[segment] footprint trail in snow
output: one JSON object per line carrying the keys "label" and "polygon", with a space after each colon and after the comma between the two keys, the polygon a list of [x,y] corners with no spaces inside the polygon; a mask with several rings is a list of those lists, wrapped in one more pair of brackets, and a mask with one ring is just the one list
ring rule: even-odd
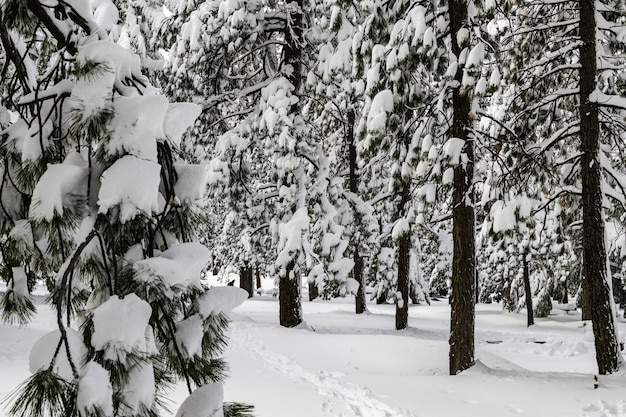
{"label": "footprint trail in snow", "polygon": [[[404,410],[392,406],[380,400],[367,388],[341,379],[342,374],[319,371],[313,371],[305,368],[295,361],[282,354],[272,350],[255,337],[248,333],[246,327],[231,323],[230,342],[250,352],[259,360],[270,368],[288,377],[295,382],[312,385],[320,394],[330,398],[320,406],[323,410],[338,417],[416,417],[416,415]],[[343,403],[346,409],[339,411],[335,410],[332,403],[333,399]]]}

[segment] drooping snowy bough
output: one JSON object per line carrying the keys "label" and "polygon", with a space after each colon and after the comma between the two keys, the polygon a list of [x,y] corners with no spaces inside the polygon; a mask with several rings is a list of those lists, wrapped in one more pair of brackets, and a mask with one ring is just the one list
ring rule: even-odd
{"label": "drooping snowy bough", "polygon": [[[178,414],[182,416],[246,415],[250,407],[222,404],[226,365],[219,357],[226,344],[228,313],[247,298],[247,292],[237,288],[207,289],[200,280],[212,253],[198,241],[195,231],[202,212],[207,175],[204,167],[186,163],[177,151],[182,136],[202,111],[198,105],[169,103],[143,74],[138,56],[108,38],[108,34],[95,23],[95,16],[114,16],[111,1],[85,3],[72,1],[7,0],[0,2],[0,39],[10,65],[11,82],[1,82],[0,93],[4,107],[0,108],[0,246],[3,275],[9,286],[2,300],[2,316],[5,321],[25,324],[35,309],[28,291],[38,279],[47,282],[50,302],[57,311],[58,328],[36,343],[30,356],[31,377],[12,394],[9,415],[82,416],[158,416],[166,407],[164,395],[176,381],[183,381],[192,395]],[[201,415],[193,410],[199,396],[205,408]]]}

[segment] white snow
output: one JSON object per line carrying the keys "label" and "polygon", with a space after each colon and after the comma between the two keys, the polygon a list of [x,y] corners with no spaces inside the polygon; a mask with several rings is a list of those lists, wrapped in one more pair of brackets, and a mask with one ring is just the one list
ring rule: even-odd
{"label": "white snow", "polygon": [[12,289],[15,294],[25,297],[29,296],[28,287],[28,279],[23,267],[12,267]]}
{"label": "white snow", "polygon": [[196,314],[180,322],[176,326],[176,330],[175,335],[177,344],[182,348],[182,351],[187,357],[202,356],[202,340],[204,336],[203,320],[201,316]]}
{"label": "white snow", "polygon": [[[540,319],[530,328],[526,327],[526,312],[506,313],[499,304],[478,304],[476,308],[476,365],[456,376],[448,376],[448,346],[450,311],[447,298],[409,307],[409,328],[400,332],[393,330],[395,305],[368,304],[368,314],[356,316],[352,297],[330,301],[316,300],[310,303],[304,293],[303,315],[314,330],[281,328],[278,324],[278,301],[271,295],[256,297],[237,307],[231,315],[230,344],[224,355],[230,366],[230,376],[224,385],[224,400],[254,404],[256,417],[296,416],[301,417],[432,417],[455,416],[506,417],[529,416],[626,417],[626,405],[623,394],[626,387],[626,375],[599,376],[598,388],[594,389],[594,375],[597,371],[594,346],[589,336],[591,323],[581,321],[580,312],[553,311],[549,317]],[[5,398],[28,374],[28,352],[41,335],[56,327],[55,311],[41,307],[29,327],[21,328],[0,324],[0,397]],[[188,394],[182,382],[167,398],[171,402],[172,415],[184,416],[183,411],[202,408],[206,398],[219,398],[215,390],[209,395],[202,390],[181,407]],[[136,372],[125,396],[137,405],[141,399],[150,404],[155,396],[150,390],[153,369],[147,368],[139,379]],[[263,280],[263,288],[269,291],[273,286],[273,279]],[[620,318],[617,323],[622,335],[626,330],[626,322]],[[1,416],[10,404],[4,403],[0,409]],[[54,340],[44,346],[56,345]]]}
{"label": "white snow", "polygon": [[117,97],[114,104],[115,116],[111,123],[115,127],[105,145],[108,153],[113,156],[128,154],[144,160],[157,161],[157,145],[156,140],[165,136],[162,124],[158,122],[164,119],[169,103],[165,96],[141,96],[137,97]]}
{"label": "white snow", "polygon": [[206,194],[206,189],[208,178],[208,171],[207,166],[190,164],[176,163],[174,165],[177,175],[177,180],[174,187],[175,194],[181,202],[184,202],[190,204],[197,204],[202,197]]}
{"label": "white snow", "polygon": [[[111,30],[113,26],[117,24],[119,19],[119,12],[117,8],[111,0],[104,0],[98,1],[93,14],[93,19],[98,26],[107,31]],[[96,2],[92,0],[91,3],[92,8]]]}
{"label": "white snow", "polygon": [[387,118],[387,114],[392,112],[394,108],[393,95],[392,90],[382,90],[373,98],[367,118],[367,129],[372,132],[377,131],[384,131]]}
{"label": "white snow", "polygon": [[140,363],[131,368],[129,372],[129,378],[128,383],[125,387],[123,394],[125,403],[132,412],[131,414],[135,414],[138,409],[142,405],[149,409],[154,403],[155,399],[154,374],[153,365]]}
{"label": "white snow", "polygon": [[109,359],[119,358],[123,361],[127,353],[135,351],[146,352],[146,340],[145,335],[152,309],[148,303],[141,300],[136,294],[132,293],[122,299],[116,295],[112,296],[93,311],[94,332],[91,341],[92,346],[97,350],[104,350],[105,357]]}
{"label": "white snow", "polygon": [[242,304],[248,297],[248,292],[240,288],[236,287],[222,286],[219,287],[215,286],[208,291],[198,300],[199,310],[199,314],[204,318],[221,313],[229,314],[234,308]]}
{"label": "white snow", "polygon": [[397,241],[401,238],[406,234],[410,232],[410,226],[409,221],[405,218],[400,218],[396,223],[393,228],[392,233],[392,238],[395,240],[393,241]]}
{"label": "white snow", "polygon": [[201,113],[202,109],[199,105],[192,103],[171,103],[166,111],[164,121],[164,126],[165,135],[170,142],[176,147],[180,146],[182,136],[186,130],[190,127]]}
{"label": "white snow", "polygon": [[505,202],[501,200],[497,200],[493,205],[491,209],[491,215],[493,219],[493,231],[497,233],[500,232],[514,229],[517,225],[515,213],[516,208],[516,204],[512,202]]}
{"label": "white snow", "polygon": [[68,156],[62,164],[55,164],[49,165],[46,171],[41,177],[35,187],[29,210],[29,217],[34,220],[39,221],[43,220],[50,221],[56,216],[62,216],[64,212],[64,204],[70,194],[79,195],[82,193],[86,194],[86,184],[81,184],[86,179],[88,171],[84,167],[77,164],[73,157]]}
{"label": "white snow", "polygon": [[453,137],[446,141],[443,147],[443,150],[446,156],[450,159],[450,163],[453,165],[457,165],[460,161],[460,157],[465,141],[462,139]]}
{"label": "white snow", "polygon": [[471,50],[468,55],[465,64],[465,68],[475,67],[479,67],[483,61],[485,52],[484,48],[484,44],[482,42],[478,42]]}
{"label": "white snow", "polygon": [[189,287],[200,288],[201,286],[200,280],[202,271],[205,267],[211,258],[211,252],[202,244],[195,242],[189,242],[172,246],[158,256],[137,261],[134,266],[138,279],[148,282],[156,278],[162,279],[165,284],[170,287],[178,287],[184,289]]}
{"label": "white snow", "polygon": [[359,282],[354,279],[349,277],[346,281],[346,290],[348,294],[356,294],[360,286]]}
{"label": "white snow", "polygon": [[[60,330],[56,329],[45,334],[36,341],[32,347],[28,359],[30,372],[34,373],[40,370],[45,370],[49,367],[54,355],[56,349],[61,338],[61,334]],[[77,332],[70,328],[65,328],[72,362],[79,372],[82,362],[87,353],[87,349],[82,341],[81,337]],[[60,378],[70,382],[74,380],[72,368],[68,359],[66,346],[63,344],[57,356],[52,369]]]}
{"label": "white snow", "polygon": [[78,383],[77,404],[81,417],[87,417],[96,410],[101,410],[107,417],[113,414],[113,394],[108,372],[98,363],[91,361],[85,365],[84,372]]}
{"label": "white snow", "polygon": [[158,189],[160,181],[160,165],[156,162],[144,160],[131,155],[126,155],[114,162],[102,175],[101,187],[98,196],[99,213],[105,213],[115,206],[119,206],[121,222],[125,222],[141,214],[149,215],[158,210]]}
{"label": "white snow", "polygon": [[211,383],[196,389],[183,403],[177,413],[175,417],[223,417],[223,408],[222,406],[224,394],[223,384],[219,383]]}

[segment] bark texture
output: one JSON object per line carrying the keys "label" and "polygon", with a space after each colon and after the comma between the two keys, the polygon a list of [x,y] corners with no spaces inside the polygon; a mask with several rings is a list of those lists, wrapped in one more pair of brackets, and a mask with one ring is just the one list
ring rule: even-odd
{"label": "bark texture", "polygon": [[398,245],[398,263],[397,290],[402,299],[396,302],[396,330],[400,330],[405,329],[408,325],[409,286],[409,274],[410,244],[410,234],[406,233],[400,238]]}
{"label": "bark texture", "polygon": [[[452,90],[453,116],[451,133],[453,137],[465,140],[462,154],[467,158],[454,168],[453,187],[453,260],[452,277],[450,347],[449,361],[451,375],[456,375],[474,364],[475,293],[475,223],[473,186],[474,156],[473,141],[467,134],[470,121],[470,111],[471,99],[466,91],[460,87],[463,73],[462,66],[459,66],[455,78],[460,85]],[[465,0],[449,0],[449,10],[452,53],[459,58],[463,46],[458,44],[456,34],[462,28],[467,17],[467,4]]]}
{"label": "bark texture", "polygon": [[602,209],[603,192],[601,186],[602,169],[599,156],[599,129],[598,104],[590,101],[590,95],[596,88],[597,65],[596,56],[596,37],[595,4],[593,0],[580,0],[580,21],[579,26],[582,43],[580,50],[580,129],[582,157],[581,162],[583,221],[583,271],[591,307],[590,312],[593,328],[598,369],[600,375],[610,374],[618,370],[620,363],[620,351],[615,329],[615,321],[612,305],[612,293],[608,277],[608,266],[605,242],[605,228]]}
{"label": "bark texture", "polygon": [[245,266],[240,267],[240,287],[248,292],[248,298],[252,298],[254,295],[254,284],[253,271],[252,267],[248,265],[243,265]]}
{"label": "bark texture", "polygon": [[[292,3],[294,7],[290,13],[290,18],[285,29],[285,43],[283,53],[284,67],[291,66],[292,71],[287,74],[287,78],[294,87],[293,94],[299,96],[301,91],[302,69],[302,61],[301,57],[303,33],[303,0],[297,0]],[[280,325],[286,327],[295,327],[302,323],[302,315],[300,285],[300,277],[296,267],[296,262],[294,258],[287,266],[285,276],[280,277],[279,284],[279,315]],[[301,117],[299,100],[290,106],[290,114],[294,121],[294,126],[298,126],[297,119]]]}
{"label": "bark texture", "polygon": [[[347,137],[349,156],[349,188],[352,193],[358,194],[358,181],[359,181],[357,153],[355,141],[355,134],[354,130],[355,120],[355,115],[354,111],[350,110],[347,116]],[[359,283],[359,287],[355,296],[355,310],[356,314],[363,314],[366,310],[366,305],[365,282],[363,271],[363,260],[361,256],[359,248],[360,244],[356,239],[353,239],[353,259],[354,263],[353,272],[353,278]]]}
{"label": "bark texture", "polygon": [[528,266],[527,254],[524,254],[523,263],[523,276],[525,296],[525,300],[527,312],[527,328],[534,324],[534,315],[532,299],[532,295],[530,281],[529,264]]}
{"label": "bark texture", "polygon": [[[401,299],[396,301],[396,330],[402,330],[408,326],[408,311],[410,283],[409,275],[410,265],[410,255],[411,241],[410,234],[408,231],[403,233],[398,242],[396,242],[397,248],[398,263],[397,278],[397,286],[396,290]],[[410,200],[410,183],[404,182],[400,195],[400,199],[398,207],[398,218],[402,218],[402,214],[406,212],[406,207]]]}
{"label": "bark texture", "polygon": [[288,266],[286,275],[279,280],[279,321],[281,326],[286,327],[295,327],[301,324],[303,320],[302,316],[301,299],[299,277],[294,271],[295,263],[293,260]]}

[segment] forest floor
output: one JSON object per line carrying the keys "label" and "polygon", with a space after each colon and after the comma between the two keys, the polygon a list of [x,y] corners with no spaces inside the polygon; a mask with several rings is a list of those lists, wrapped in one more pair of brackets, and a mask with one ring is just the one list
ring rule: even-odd
{"label": "forest floor", "polygon": [[[254,404],[256,417],[455,417],[460,415],[482,417],[530,416],[535,417],[626,417],[626,368],[618,374],[593,380],[596,370],[594,348],[590,324],[580,321],[580,313],[554,310],[550,317],[536,320],[535,326],[527,328],[525,312],[505,313],[499,304],[477,305],[476,328],[476,365],[457,376],[448,376],[449,305],[447,299],[410,307],[410,327],[402,331],[394,331],[394,305],[369,305],[369,314],[355,316],[353,299],[303,301],[303,312],[307,327],[292,329],[281,328],[278,324],[278,302],[274,296],[264,295],[249,300],[234,310],[229,334],[230,344],[224,355],[230,364],[230,376],[225,385],[225,400]],[[38,338],[55,327],[54,313],[43,305],[33,322],[25,328],[0,325],[0,402],[28,375],[28,356],[30,348]],[[174,414],[185,394],[182,386],[171,394],[171,408]],[[626,333],[626,322],[620,321],[621,339]],[[0,406],[0,416],[5,417],[7,405],[5,401]]]}

